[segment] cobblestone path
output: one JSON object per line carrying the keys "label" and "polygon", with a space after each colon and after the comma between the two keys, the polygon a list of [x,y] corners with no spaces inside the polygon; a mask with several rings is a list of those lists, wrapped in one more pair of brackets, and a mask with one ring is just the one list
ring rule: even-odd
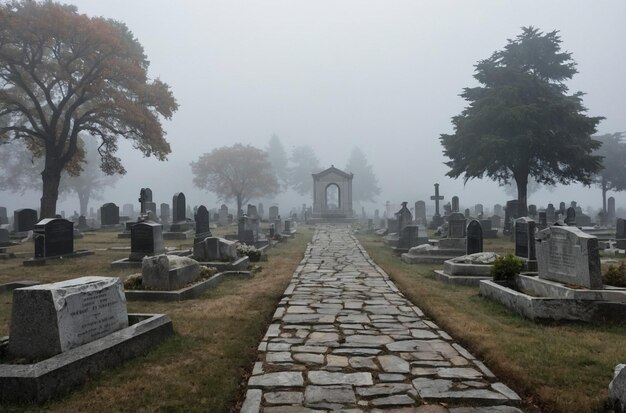
{"label": "cobblestone path", "polygon": [[351,235],[349,226],[319,226],[273,317],[273,321],[258,348],[259,357],[248,383],[246,399],[240,411],[274,413],[335,411],[354,412],[479,413],[512,413],[521,411],[508,405],[519,403],[519,397],[491,373],[486,366],[453,340],[447,333],[425,317],[421,310],[403,296],[381,268],[372,261],[358,241]]}

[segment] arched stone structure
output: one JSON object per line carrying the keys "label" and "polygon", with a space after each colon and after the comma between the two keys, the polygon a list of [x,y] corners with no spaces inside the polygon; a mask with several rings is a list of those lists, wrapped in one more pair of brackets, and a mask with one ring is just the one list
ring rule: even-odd
{"label": "arched stone structure", "polygon": [[[332,166],[329,168],[316,174],[312,174],[314,180],[312,222],[353,222],[352,194],[352,186],[353,174],[344,172]],[[329,190],[336,186],[337,190],[337,195],[336,199],[329,199]]]}

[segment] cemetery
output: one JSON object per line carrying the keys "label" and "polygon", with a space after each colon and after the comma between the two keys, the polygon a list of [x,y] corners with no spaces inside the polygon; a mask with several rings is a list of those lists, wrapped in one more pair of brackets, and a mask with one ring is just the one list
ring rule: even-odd
{"label": "cemetery", "polygon": [[621,53],[626,3],[611,0],[595,8],[558,1],[540,9],[523,4],[404,2],[383,5],[372,1],[241,4],[207,2],[167,3],[16,0],[0,3],[0,363],[0,412],[430,413],[626,413],[626,136],[623,106],[625,61]]}

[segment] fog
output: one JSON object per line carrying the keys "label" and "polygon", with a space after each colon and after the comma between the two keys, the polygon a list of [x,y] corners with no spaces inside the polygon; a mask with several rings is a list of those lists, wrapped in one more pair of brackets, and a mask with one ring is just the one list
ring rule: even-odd
{"label": "fog", "polygon": [[[583,91],[589,115],[607,117],[599,126],[598,134],[626,131],[626,55],[623,44],[626,34],[626,3],[622,0],[594,2],[584,1],[378,1],[248,1],[84,0],[72,1],[83,14],[104,16],[124,22],[141,42],[150,61],[150,76],[168,82],[181,107],[165,127],[172,151],[166,163],[143,157],[126,144],[120,145],[120,155],[128,172],[113,189],[107,189],[103,201],[91,201],[94,209],[105,202],[136,203],[140,187],[151,186],[155,202],[170,202],[174,192],[184,191],[189,205],[204,204],[211,208],[219,204],[216,197],[193,187],[189,163],[215,148],[240,142],[264,148],[273,134],[277,134],[288,152],[296,145],[312,145],[324,166],[344,167],[354,145],[361,148],[373,166],[382,191],[377,203],[366,207],[383,209],[384,202],[428,200],[437,181],[447,203],[453,195],[459,195],[462,205],[503,203],[512,197],[490,179],[464,181],[447,179],[439,134],[452,132],[451,117],[457,115],[466,104],[459,95],[464,87],[476,85],[473,75],[475,62],[506,46],[506,40],[519,34],[522,26],[536,26],[545,32],[559,29],[563,41],[562,48],[573,53],[579,72],[568,84],[570,92]],[[574,185],[531,194],[528,202],[544,206],[549,202],[577,200],[582,206],[601,207],[601,190]],[[15,195],[4,192],[0,204],[12,208],[38,206],[39,194]],[[287,194],[278,197],[285,208],[312,201]],[[67,198],[56,208],[69,214],[78,208],[78,199]],[[617,207],[626,207],[626,193],[616,193]]]}

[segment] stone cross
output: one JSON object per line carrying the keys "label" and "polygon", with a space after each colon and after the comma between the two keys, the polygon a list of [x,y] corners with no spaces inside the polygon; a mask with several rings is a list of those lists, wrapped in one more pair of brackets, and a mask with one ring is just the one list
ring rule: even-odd
{"label": "stone cross", "polygon": [[435,209],[436,215],[440,215],[439,210],[439,201],[443,200],[445,198],[444,197],[439,195],[439,184],[437,183],[435,184],[434,185],[435,189],[435,193],[434,195],[430,197],[430,199],[435,201]]}

